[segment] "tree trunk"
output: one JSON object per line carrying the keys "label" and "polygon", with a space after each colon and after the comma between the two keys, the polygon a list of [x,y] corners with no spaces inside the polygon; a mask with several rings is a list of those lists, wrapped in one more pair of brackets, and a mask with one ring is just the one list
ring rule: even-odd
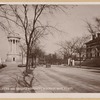
{"label": "tree trunk", "polygon": [[28,72],[29,66],[29,47],[27,45],[27,51],[26,62],[26,72]]}
{"label": "tree trunk", "polygon": [[35,58],[35,69],[36,67],[36,56]]}
{"label": "tree trunk", "polygon": [[34,65],[33,58],[33,54],[32,56],[32,69]]}
{"label": "tree trunk", "polygon": [[79,54],[80,62],[80,68],[81,66],[81,53]]}
{"label": "tree trunk", "polygon": [[24,56],[23,55],[23,51],[22,54],[22,66],[23,64],[23,60]]}

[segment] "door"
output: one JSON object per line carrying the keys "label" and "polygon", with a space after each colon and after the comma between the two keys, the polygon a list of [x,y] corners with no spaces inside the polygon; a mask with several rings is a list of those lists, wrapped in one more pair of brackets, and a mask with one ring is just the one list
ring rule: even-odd
{"label": "door", "polygon": [[15,61],[15,57],[13,57],[13,61]]}

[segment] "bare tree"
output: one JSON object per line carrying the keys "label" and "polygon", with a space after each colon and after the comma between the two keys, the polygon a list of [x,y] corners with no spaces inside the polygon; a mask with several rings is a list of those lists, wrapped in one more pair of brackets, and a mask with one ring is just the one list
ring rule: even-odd
{"label": "bare tree", "polygon": [[72,57],[74,52],[75,52],[75,46],[78,40],[77,40],[73,38],[73,39],[68,41],[68,40],[60,43],[57,45],[61,46],[62,50],[63,50],[63,54],[69,57]]}
{"label": "bare tree", "polygon": [[25,43],[21,44],[20,42],[19,48],[20,47],[22,59],[22,66],[24,63],[24,57],[25,57],[27,52],[26,45]]}
{"label": "bare tree", "polygon": [[[44,10],[46,13],[47,11],[51,14],[54,12],[52,11],[57,11],[58,9],[59,7],[59,9],[64,11],[61,6],[57,7],[57,5],[30,5],[24,4],[22,5],[8,5],[0,6],[0,18],[4,19],[0,22],[0,24],[4,30],[6,30],[8,33],[14,30],[14,31],[19,30],[17,31],[21,32],[20,36],[25,38],[26,49],[25,54],[26,52],[26,70],[25,70],[23,79],[25,79],[26,76],[31,72],[30,67],[30,63],[29,59],[31,54],[32,54],[33,47],[38,40],[42,37],[43,37],[49,33],[51,33],[50,29],[48,28],[55,28],[58,32],[59,30],[52,26],[51,26],[47,23],[48,24],[43,24],[41,20],[41,16],[44,14]],[[32,82],[33,78],[33,76],[31,80]],[[66,8],[65,6],[62,7]],[[49,30],[48,32],[46,31]]]}
{"label": "bare tree", "polygon": [[[57,11],[58,9],[57,5],[30,5],[25,4],[21,5],[10,5],[0,6],[0,17],[4,19],[5,19],[5,23],[3,22],[1,22],[1,26],[8,31],[13,31],[9,29],[11,29],[13,25],[16,25],[18,30],[19,28],[23,34],[24,35],[20,34],[25,37],[25,42],[27,47],[26,60],[27,58],[26,63],[26,72],[30,69],[29,62],[29,56],[31,55],[32,47],[37,40],[41,37],[43,37],[43,36],[48,34],[48,32],[46,32],[46,29],[52,27],[50,28],[54,28],[54,27],[47,24],[45,25],[43,25],[40,18],[43,14],[44,11],[48,12],[47,11],[47,10],[51,13],[53,13],[53,10]],[[59,5],[59,9],[65,11],[60,7]],[[63,7],[65,7],[64,5]],[[7,26],[8,24],[8,28]]]}
{"label": "bare tree", "polygon": [[64,56],[66,59],[71,58],[73,58],[76,54],[76,56],[79,55],[80,62],[80,66],[81,66],[81,62],[82,58],[81,60],[83,54],[85,54],[86,48],[85,47],[85,43],[90,39],[90,35],[88,36],[87,35],[80,37],[76,37],[68,41],[68,40],[58,44],[60,45],[62,50],[61,51],[61,52]]}
{"label": "bare tree", "polygon": [[75,46],[77,42],[77,40],[73,38],[74,39],[68,40],[66,42],[66,40],[63,42],[58,43],[58,44],[61,48],[60,52],[63,56],[64,63],[66,63],[66,60],[67,62],[69,58],[73,59],[75,57],[74,52],[75,54]]}
{"label": "bare tree", "polygon": [[[26,71],[27,72],[29,68],[29,61],[28,61],[29,59],[31,48],[34,42],[35,41],[42,35],[44,34],[44,31],[46,27],[42,26],[38,19],[39,19],[40,16],[45,7],[45,5],[24,5],[20,6],[16,5],[8,5],[10,6],[6,7],[5,6],[0,8],[1,9],[1,13],[0,17],[1,17],[7,20],[8,23],[11,27],[11,24],[12,22],[17,25],[17,27],[23,28],[22,29],[24,32],[25,40],[27,47],[27,54],[26,52],[27,56]],[[29,16],[29,14],[32,14],[32,20]],[[33,13],[29,12],[30,8],[33,9],[30,11],[33,11],[31,12]]]}
{"label": "bare tree", "polygon": [[100,32],[100,18],[97,17],[94,19],[94,23],[93,24],[89,22],[86,21],[87,27],[88,32],[91,33],[92,36],[96,35],[96,33]]}
{"label": "bare tree", "polygon": [[81,67],[81,62],[83,59],[83,58],[86,54],[86,47],[85,43],[90,39],[90,35],[87,36],[86,34],[85,36],[79,37],[76,38],[77,44],[76,42],[74,49],[75,47],[75,52],[79,55],[80,65]]}

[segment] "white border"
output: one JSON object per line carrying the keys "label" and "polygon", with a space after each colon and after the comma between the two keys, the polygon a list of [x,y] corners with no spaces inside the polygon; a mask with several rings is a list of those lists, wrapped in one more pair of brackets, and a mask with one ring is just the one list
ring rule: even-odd
{"label": "white border", "polygon": [[61,5],[67,5],[65,4],[69,5],[73,4],[74,5],[78,4],[79,5],[88,5],[86,4],[91,5],[95,5],[93,4],[99,5],[100,3],[100,2],[33,2],[29,1],[31,2],[0,2],[0,4],[20,4],[18,5],[23,4],[48,4]]}
{"label": "white border", "polygon": [[0,98],[100,98],[100,93],[1,93],[0,96]]}
{"label": "white border", "polygon": [[[100,93],[0,93],[0,98],[100,98]],[[100,2],[0,2],[0,4],[48,4],[63,5],[67,5],[65,4],[70,5],[74,4],[73,5],[79,4],[77,5],[100,5]]]}

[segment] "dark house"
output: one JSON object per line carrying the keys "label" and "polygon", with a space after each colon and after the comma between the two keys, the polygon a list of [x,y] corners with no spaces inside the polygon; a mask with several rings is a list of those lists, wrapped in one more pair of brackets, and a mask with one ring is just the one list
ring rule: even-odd
{"label": "dark house", "polygon": [[90,40],[90,41],[86,43],[86,60],[83,64],[83,65],[94,66],[95,67],[96,66],[100,66],[100,33],[96,33],[98,34],[92,35],[92,40]]}
{"label": "dark house", "polygon": [[100,56],[100,33],[96,33],[98,34],[92,36],[92,40],[90,40],[90,41],[86,43],[86,58],[88,59],[95,58],[99,58]]}

